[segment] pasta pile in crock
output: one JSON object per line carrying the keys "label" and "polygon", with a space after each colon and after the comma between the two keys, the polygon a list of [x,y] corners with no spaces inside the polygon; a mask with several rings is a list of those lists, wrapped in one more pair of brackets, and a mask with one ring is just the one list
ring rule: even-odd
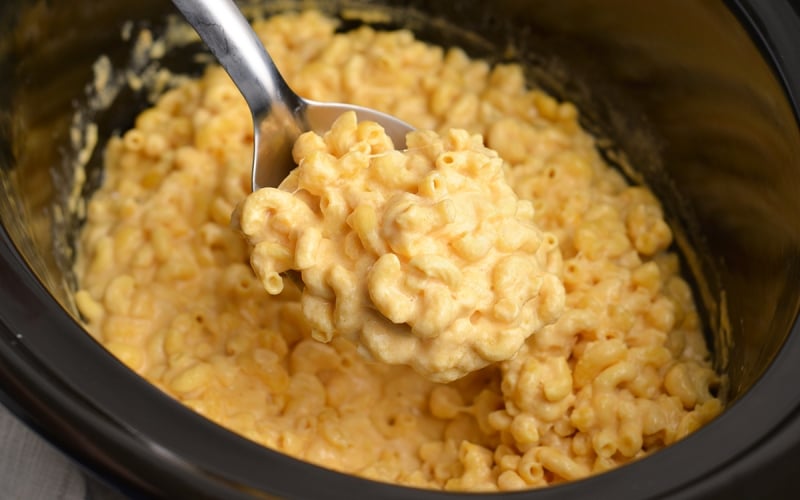
{"label": "pasta pile in crock", "polygon": [[680,275],[677,256],[668,250],[672,237],[658,202],[646,188],[629,186],[597,153],[593,138],[580,127],[576,107],[526,87],[521,67],[509,64],[492,67],[456,49],[447,50],[415,40],[410,31],[380,32],[367,27],[337,34],[335,21],[314,11],[276,16],[254,25],[287,81],[300,94],[313,99],[356,103],[391,113],[419,128],[447,137],[452,128],[478,135],[502,160],[501,171],[535,224],[557,244],[558,262],[548,267],[563,288],[563,308],[520,344],[517,354],[446,384],[431,381],[406,366],[367,360],[348,336],[324,334],[305,318],[298,288],[288,285],[270,296],[250,266],[250,245],[231,224],[231,213],[248,196],[253,124],[244,102],[223,70],[211,66],[202,77],[168,92],[137,118],[135,127],[107,143],[104,185],[92,197],[80,242],[76,268],[81,288],[75,299],[91,333],[128,366],[192,409],[256,442],[331,469],[388,482],[438,489],[478,491],[532,488],[585,477],[637,459],[681,439],[720,413],[723,403],[712,394],[719,381],[711,366],[690,289]]}

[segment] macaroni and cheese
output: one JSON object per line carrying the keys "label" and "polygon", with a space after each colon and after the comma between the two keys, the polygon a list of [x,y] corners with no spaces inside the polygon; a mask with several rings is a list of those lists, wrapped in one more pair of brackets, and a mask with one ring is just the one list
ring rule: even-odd
{"label": "macaroni and cheese", "polygon": [[293,152],[298,166],[278,188],[262,188],[246,198],[236,219],[253,247],[251,264],[270,295],[283,291],[282,273],[292,269],[301,272],[304,286],[300,303],[313,338],[325,342],[340,334],[353,340],[381,362],[409,365],[433,381],[448,382],[493,363],[511,358],[530,335],[559,318],[564,306],[564,289],[560,279],[561,257],[555,236],[544,233],[534,224],[532,202],[520,201],[505,180],[500,157],[484,146],[481,136],[452,128],[441,138],[434,132],[411,132],[407,138],[408,151],[398,152],[382,128],[374,122],[357,123],[352,111],[340,117],[323,137],[311,131],[299,137]]}
{"label": "macaroni and cheese", "polygon": [[[337,210],[341,232],[325,251],[307,252],[322,241],[322,199],[298,192],[295,197],[306,206],[295,213],[309,223],[292,246],[269,246],[279,258],[257,275],[249,265],[250,246],[231,224],[231,214],[248,196],[253,133],[251,117],[235,86],[219,67],[209,67],[202,77],[179,85],[138,116],[134,127],[106,144],[104,185],[90,199],[78,249],[76,301],[91,334],[130,368],[202,415],[260,444],[337,471],[422,488],[477,491],[518,490],[578,479],[636,460],[677,441],[713,418],[723,409],[689,285],[681,278],[677,256],[669,250],[672,236],[658,201],[647,188],[630,186],[598,155],[593,138],[580,127],[576,107],[527,87],[521,66],[472,60],[459,48],[445,49],[418,41],[409,31],[380,32],[368,27],[337,33],[335,21],[313,11],[276,16],[253,25],[289,82],[300,94],[313,99],[355,103],[392,113],[423,131],[412,141],[426,145],[414,154],[424,170],[436,148],[488,160],[492,179],[483,189],[501,186],[499,169],[515,193],[491,193],[494,208],[505,216],[492,229],[497,247],[485,255],[512,255],[517,244],[536,246],[536,265],[511,278],[520,287],[473,304],[480,318],[489,316],[504,295],[545,297],[524,322],[528,331],[513,332],[517,353],[447,384],[431,381],[407,366],[367,360],[353,341],[347,314],[336,315],[333,299],[350,288],[358,306],[369,292],[368,261],[379,263],[388,240],[374,237],[370,207],[335,199],[326,201],[326,211]],[[395,222],[404,208],[428,211],[429,224],[407,239],[398,232],[397,249],[449,258],[463,250],[465,263],[482,252],[484,243],[463,241],[439,223],[472,225],[474,204],[455,214],[435,196],[411,205],[398,195]],[[494,278],[462,264],[453,272],[448,261],[397,261],[387,256],[384,276],[405,301],[420,277],[429,275],[432,290]],[[421,344],[440,324],[419,307],[395,312],[387,299],[383,314],[404,324]],[[294,285],[281,286],[270,272],[283,270],[288,247],[292,266],[303,271],[309,300]],[[307,135],[297,146],[298,159],[330,154],[325,139]],[[462,349],[481,363],[499,356],[474,343]],[[388,144],[378,144],[372,162],[401,160]],[[282,230],[296,223],[277,211],[270,227]],[[357,261],[359,273],[337,271],[334,266]],[[344,116],[340,128],[369,127]],[[286,183],[316,182],[297,173]],[[442,187],[432,178],[419,195]],[[502,160],[477,145],[476,133]],[[440,364],[433,355],[425,361],[434,373]],[[481,239],[481,227],[462,234]],[[378,189],[392,180],[369,180]]]}

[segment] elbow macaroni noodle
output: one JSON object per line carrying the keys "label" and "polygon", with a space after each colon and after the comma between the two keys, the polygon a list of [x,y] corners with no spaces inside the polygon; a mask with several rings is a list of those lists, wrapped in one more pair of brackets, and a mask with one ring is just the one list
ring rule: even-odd
{"label": "elbow macaroni noodle", "polygon": [[[712,369],[690,289],[679,273],[677,256],[667,250],[672,238],[658,202],[646,188],[630,186],[599,157],[592,137],[579,127],[576,107],[526,87],[521,67],[470,60],[462,51],[423,44],[406,31],[380,32],[366,27],[337,34],[335,21],[313,11],[277,16],[254,25],[292,87],[308,98],[357,103],[394,114],[423,130],[412,142],[425,146],[400,158],[371,126],[346,117],[336,126],[348,131],[328,144],[325,137],[305,135],[294,151],[307,167],[320,160],[307,179],[298,171],[287,183],[329,190],[325,200],[312,189],[270,192],[272,241],[255,229],[254,272],[247,242],[230,225],[232,211],[247,198],[253,139],[248,109],[223,70],[211,66],[202,78],[179,85],[138,117],[134,128],[107,144],[104,185],[91,198],[75,267],[81,284],[75,298],[90,333],[125,364],[195,411],[265,446],[332,469],[382,481],[433,489],[499,491],[539,487],[582,478],[639,459],[686,436],[722,412],[718,376]],[[519,305],[532,296],[543,298],[526,320],[531,329],[515,332],[507,350],[492,353],[494,338],[458,348],[465,376],[449,383],[433,382],[406,366],[366,360],[352,340],[372,286],[398,294],[375,301],[382,314],[400,321],[400,333],[416,345],[450,341],[434,330],[451,316],[426,316],[420,307],[391,309],[414,295],[420,282],[444,297],[476,278],[481,255],[494,256],[477,282],[498,278],[497,296],[510,293]],[[458,212],[436,193],[454,179],[434,168],[437,150],[453,158],[473,157],[490,165],[479,173],[498,179],[501,168],[514,197],[502,182],[483,182],[477,198],[490,195],[503,217],[487,236],[479,231],[447,232],[448,224],[473,224],[480,219],[466,212],[488,208],[479,202]],[[358,173],[364,156],[370,157],[370,185],[377,189],[408,180],[392,176],[391,163],[413,160],[422,171],[443,176],[418,186],[413,203],[401,192],[391,205],[352,203],[363,185],[339,186],[329,181],[333,165]],[[271,273],[300,268],[307,289],[302,293]],[[348,154],[360,129],[378,141],[366,152]],[[535,246],[536,259],[520,270],[515,253],[518,244]],[[473,292],[485,301],[467,300],[486,319],[500,302]],[[434,373],[443,366],[431,350],[415,368]],[[414,229],[381,234],[380,217]],[[477,365],[503,357],[520,343],[517,355],[472,372]],[[413,364],[409,358],[378,350],[375,357]],[[244,202],[242,214],[265,201],[258,193]],[[372,279],[361,274],[373,260],[377,269]],[[563,285],[561,299],[555,283],[544,284],[551,274]]]}
{"label": "elbow macaroni noodle", "polygon": [[282,273],[290,269],[301,272],[304,283],[300,305],[316,339],[327,343],[338,334],[354,340],[381,362],[407,365],[436,382],[448,382],[496,362],[512,358],[529,336],[559,318],[564,306],[564,289],[560,280],[561,258],[555,236],[541,232],[534,223],[532,203],[519,200],[504,178],[501,158],[483,146],[482,137],[454,128],[441,137],[434,132],[409,133],[407,152],[396,152],[388,135],[374,122],[357,123],[354,112],[343,115],[323,137],[310,131],[299,138],[293,152],[298,166],[278,188],[264,188],[247,197],[235,218],[253,247],[251,263],[268,292],[275,295],[283,291]]}

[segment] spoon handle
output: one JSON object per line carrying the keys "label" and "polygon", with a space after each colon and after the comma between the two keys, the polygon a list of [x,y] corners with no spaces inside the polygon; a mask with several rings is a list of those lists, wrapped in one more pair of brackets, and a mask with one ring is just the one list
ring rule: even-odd
{"label": "spoon handle", "polygon": [[[274,63],[261,42],[236,4],[231,0],[171,0],[188,22],[198,33],[210,50],[230,76],[246,100],[255,118],[260,118],[276,111],[287,111],[291,116],[300,110],[303,103],[290,88],[278,71]],[[281,107],[286,108],[282,110],[273,109]]]}

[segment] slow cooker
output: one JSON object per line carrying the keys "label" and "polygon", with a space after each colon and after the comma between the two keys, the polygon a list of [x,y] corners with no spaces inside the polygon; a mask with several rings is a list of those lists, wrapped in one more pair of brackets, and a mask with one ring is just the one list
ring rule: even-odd
{"label": "slow cooker", "polygon": [[[465,46],[472,55],[499,61],[508,56],[527,64],[531,83],[577,103],[585,113],[587,127],[603,139],[603,154],[635,182],[646,182],[663,201],[701,306],[718,369],[727,377],[728,409],[711,423],[675,445],[619,469],[587,479],[536,491],[503,494],[502,498],[794,498],[800,494],[800,280],[800,4],[793,0],[663,0],[655,3],[632,0],[499,0],[495,2],[434,0],[264,2],[276,8],[316,5],[334,14],[354,5],[386,11],[379,23],[382,27],[409,26],[424,40]],[[343,475],[293,459],[247,441],[188,410],[127,369],[83,330],[70,296],[75,284],[70,270],[72,243],[81,218],[70,210],[69,195],[79,161],[85,162],[86,187],[78,195],[88,196],[99,181],[103,142],[113,133],[129,127],[137,111],[146,105],[145,94],[121,91],[103,109],[89,106],[93,66],[103,54],[118,67],[131,63],[124,30],[143,26],[159,34],[175,11],[167,0],[96,2],[92,0],[6,0],[0,6],[0,388],[2,402],[28,424],[87,469],[131,497],[210,498],[450,498],[464,495],[410,489]],[[160,61],[174,72],[197,74],[202,67],[201,45],[177,46]],[[97,124],[97,145],[86,154],[87,137],[69,133],[81,118]]]}

